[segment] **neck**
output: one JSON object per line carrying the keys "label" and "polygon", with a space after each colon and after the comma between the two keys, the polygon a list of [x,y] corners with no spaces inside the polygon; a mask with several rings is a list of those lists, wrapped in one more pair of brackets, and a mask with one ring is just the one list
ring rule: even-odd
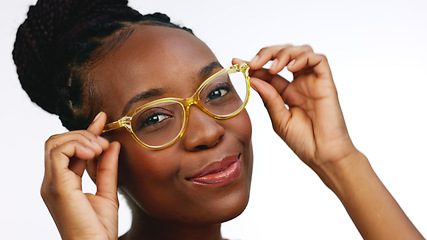
{"label": "neck", "polygon": [[146,240],[150,239],[169,240],[184,240],[193,239],[216,240],[223,240],[221,233],[221,224],[200,224],[180,223],[155,219],[145,213],[140,212],[137,214],[134,213],[131,227],[127,233],[120,238],[120,240]]}

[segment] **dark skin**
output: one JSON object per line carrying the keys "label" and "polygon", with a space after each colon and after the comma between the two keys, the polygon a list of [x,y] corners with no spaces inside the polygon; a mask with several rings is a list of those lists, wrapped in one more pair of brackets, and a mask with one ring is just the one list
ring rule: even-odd
{"label": "dark skin", "polygon": [[[252,165],[251,127],[249,118],[245,110],[233,118],[226,120],[215,120],[196,107],[191,107],[189,120],[186,131],[182,138],[172,146],[160,151],[153,151],[142,147],[123,129],[113,132],[109,139],[118,141],[122,145],[120,152],[118,186],[130,199],[134,214],[132,228],[125,237],[131,239],[221,239],[220,224],[239,215],[248,204]],[[98,90],[104,111],[112,119],[119,119],[127,109],[133,109],[155,99],[167,97],[190,97],[201,83],[212,74],[221,69],[216,58],[206,45],[188,32],[177,29],[154,26],[139,26],[125,43],[110,54],[88,74]],[[241,169],[239,177],[231,183],[220,187],[208,187],[195,184],[188,179],[213,162],[221,161],[226,156],[240,155]],[[129,103],[136,95],[154,89],[161,89],[160,94]],[[99,135],[101,125],[96,122],[87,131]],[[89,168],[89,175],[99,183],[99,175],[96,168]],[[82,164],[74,160],[70,164],[75,171],[80,173]],[[89,166],[93,165],[96,161],[90,161]],[[108,208],[102,207],[104,213]]]}
{"label": "dark skin", "polygon": [[[220,228],[222,222],[238,216],[244,209],[248,201],[252,167],[251,127],[247,113],[243,111],[235,117],[227,120],[214,120],[195,107],[191,108],[187,131],[175,144],[165,150],[151,151],[140,146],[124,129],[116,130],[110,135],[106,136],[111,142],[100,136],[108,115],[111,121],[121,118],[130,99],[141,92],[156,88],[163,90],[163,94],[155,97],[189,97],[204,79],[200,72],[218,61],[205,44],[185,31],[155,26],[140,26],[124,44],[113,52],[88,74],[99,91],[103,110],[86,130],[71,132],[53,136],[46,142],[46,171],[41,193],[57,225],[63,239],[117,239],[117,186],[129,197],[134,215],[131,229],[122,239],[222,239]],[[251,86],[259,93],[269,113],[275,131],[303,161],[316,172],[321,179],[340,199],[364,239],[424,239],[419,233],[375,174],[365,156],[354,147],[348,134],[327,60],[324,56],[315,54],[309,46],[296,47],[284,45],[263,48],[249,64],[252,70]],[[242,170],[238,178],[230,184],[216,188],[195,185],[188,181],[189,177],[210,163],[235,154],[242,154]],[[81,177],[86,166],[91,177],[96,180],[97,191],[95,195],[82,193]],[[286,67],[294,74],[294,80],[290,82],[276,74]],[[136,101],[130,105],[131,110],[153,98]],[[269,60],[274,60],[270,70],[261,69]],[[213,68],[207,73],[213,73],[219,69]],[[242,62],[234,58],[234,63]]]}
{"label": "dark skin", "polygon": [[[219,235],[219,223],[235,217],[243,211],[248,201],[252,166],[251,130],[250,121],[246,111],[231,119],[225,120],[215,120],[195,107],[191,107],[189,122],[184,136],[176,143],[170,147],[160,151],[153,151],[142,147],[123,129],[114,132],[113,138],[122,144],[119,167],[119,188],[132,200],[134,208],[133,226],[127,236],[131,239],[146,237],[150,239],[181,239],[185,238],[198,239],[200,234],[206,239],[216,239]],[[128,108],[133,109],[153,100],[166,97],[189,97],[206,78],[220,69],[217,59],[205,44],[192,35],[182,30],[155,26],[140,26],[127,41],[92,72],[97,83],[102,81],[102,85],[98,84],[100,94],[104,102],[102,110],[113,119],[118,119],[123,116],[124,108],[134,96],[152,89],[162,89],[162,93],[132,103]],[[242,154],[242,173],[238,180],[227,186],[215,188],[196,185],[187,179],[206,166],[227,156]],[[212,232],[212,237],[206,238],[206,232]],[[161,236],[157,234],[166,234],[169,236]]]}

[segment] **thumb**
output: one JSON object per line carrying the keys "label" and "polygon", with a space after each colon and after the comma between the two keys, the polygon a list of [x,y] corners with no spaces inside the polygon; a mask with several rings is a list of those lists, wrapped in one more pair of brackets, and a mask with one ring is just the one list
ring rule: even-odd
{"label": "thumb", "polygon": [[93,121],[87,129],[90,132],[96,135],[100,135],[102,132],[107,119],[106,114],[103,112],[99,112],[96,117],[95,117]]}
{"label": "thumb", "polygon": [[98,164],[96,186],[97,184],[97,195],[108,198],[111,200],[117,201],[117,184],[118,164],[118,160],[120,149],[120,144],[117,142],[111,142],[109,149],[106,150],[102,156]]}
{"label": "thumb", "polygon": [[253,77],[251,79],[251,87],[257,91],[263,101],[264,105],[269,113],[273,126],[276,132],[280,134],[279,132],[284,130],[287,123],[291,116],[291,112],[287,108],[282,98],[273,86],[266,82],[257,78]]}

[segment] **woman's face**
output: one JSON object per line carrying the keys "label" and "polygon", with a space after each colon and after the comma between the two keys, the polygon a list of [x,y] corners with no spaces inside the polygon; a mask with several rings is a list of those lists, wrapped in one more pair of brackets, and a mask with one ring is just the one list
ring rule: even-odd
{"label": "woman's face", "polygon": [[[161,150],[149,150],[138,144],[124,128],[116,130],[111,134],[111,139],[121,142],[121,150],[119,162],[119,186],[146,215],[158,219],[176,222],[191,223],[219,223],[235,217],[243,211],[247,204],[249,196],[252,168],[251,126],[249,116],[245,110],[233,118],[225,120],[217,120],[209,116],[193,105],[190,109],[188,125],[182,137],[171,147]],[[102,108],[113,121],[121,118],[126,112],[153,100],[166,97],[186,98],[192,95],[206,78],[221,69],[217,59],[207,46],[197,38],[183,30],[165,27],[144,25],[137,27],[135,32],[119,47],[107,56],[90,74],[99,90],[102,101]],[[125,107],[136,95],[147,91],[152,93],[145,98],[131,104],[129,110]]]}

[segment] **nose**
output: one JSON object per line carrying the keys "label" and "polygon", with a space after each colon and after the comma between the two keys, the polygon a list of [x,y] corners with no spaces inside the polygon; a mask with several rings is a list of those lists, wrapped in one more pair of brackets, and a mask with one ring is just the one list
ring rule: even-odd
{"label": "nose", "polygon": [[198,108],[199,107],[191,106],[189,112],[189,117],[186,131],[182,137],[182,140],[185,148],[190,151],[197,151],[211,148],[217,145],[221,140],[225,132],[224,127],[218,124],[217,120],[211,117]]}

